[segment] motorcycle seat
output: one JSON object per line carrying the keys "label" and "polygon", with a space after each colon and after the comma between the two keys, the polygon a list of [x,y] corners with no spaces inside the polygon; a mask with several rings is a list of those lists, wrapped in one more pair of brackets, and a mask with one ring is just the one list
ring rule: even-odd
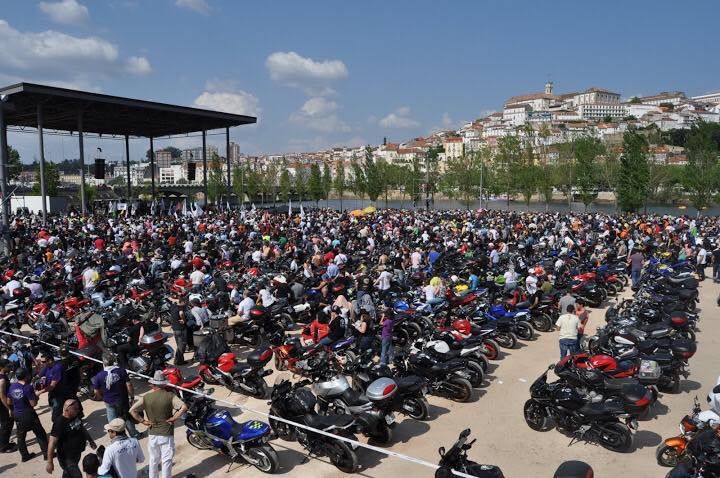
{"label": "motorcycle seat", "polygon": [[413,391],[420,388],[424,385],[426,381],[420,377],[416,376],[408,376],[404,377],[397,377],[393,379],[396,383],[400,392],[409,391]]}
{"label": "motorcycle seat", "polygon": [[353,422],[354,418],[350,415],[330,415],[326,416],[320,415],[313,415],[309,414],[304,416],[304,423],[310,427],[326,430],[334,428],[344,428]]}
{"label": "motorcycle seat", "polygon": [[238,374],[243,375],[248,373],[254,368],[252,367],[246,363],[239,363],[229,371],[232,374]]}
{"label": "motorcycle seat", "polygon": [[192,376],[188,377],[185,377],[185,378],[181,386],[183,388],[190,389],[194,389],[202,380],[202,378],[198,376]]}
{"label": "motorcycle seat", "polygon": [[370,402],[364,394],[359,393],[350,387],[343,392],[341,397],[344,402],[351,407],[355,407],[364,405]]}
{"label": "motorcycle seat", "polygon": [[608,378],[604,380],[604,386],[607,390],[612,391],[622,391],[625,386],[630,385],[636,385],[639,383],[636,378],[630,377],[625,378]]}
{"label": "motorcycle seat", "polygon": [[578,410],[582,415],[589,416],[600,416],[612,413],[620,412],[624,410],[622,404],[612,401],[607,402],[595,403],[588,403],[584,405]]}
{"label": "motorcycle seat", "polygon": [[653,360],[661,364],[666,364],[671,363],[674,359],[671,353],[667,352],[657,352],[648,356],[643,356],[643,359],[649,360]]}

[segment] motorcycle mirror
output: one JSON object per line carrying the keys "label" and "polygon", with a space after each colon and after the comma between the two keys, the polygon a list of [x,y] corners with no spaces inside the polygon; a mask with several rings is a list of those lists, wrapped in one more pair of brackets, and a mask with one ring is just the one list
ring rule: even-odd
{"label": "motorcycle mirror", "polygon": [[438,450],[439,453],[441,457],[444,457],[445,453],[445,448],[441,446]]}
{"label": "motorcycle mirror", "polygon": [[463,430],[460,435],[460,438],[466,438],[470,435],[471,431],[469,428],[464,430]]}

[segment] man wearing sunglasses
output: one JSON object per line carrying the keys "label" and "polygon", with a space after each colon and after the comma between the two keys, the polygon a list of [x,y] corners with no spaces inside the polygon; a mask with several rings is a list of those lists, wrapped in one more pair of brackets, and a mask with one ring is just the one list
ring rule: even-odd
{"label": "man wearing sunglasses", "polygon": [[66,397],[66,392],[64,382],[65,366],[59,361],[55,361],[51,353],[43,351],[40,355],[39,362],[42,368],[39,374],[41,387],[38,391],[38,395],[48,392],[48,402],[52,409],[52,416],[53,420],[62,414],[63,407],[63,403]]}

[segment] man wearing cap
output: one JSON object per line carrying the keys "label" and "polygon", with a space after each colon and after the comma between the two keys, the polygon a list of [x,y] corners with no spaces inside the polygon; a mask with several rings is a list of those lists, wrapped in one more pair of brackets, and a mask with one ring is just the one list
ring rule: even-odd
{"label": "man wearing cap", "polygon": [[104,426],[112,443],[105,450],[103,456],[102,463],[98,470],[98,474],[102,475],[110,473],[114,471],[113,476],[120,478],[137,478],[137,464],[144,462],[145,457],[141,447],[137,439],[127,436],[125,432],[126,424],[124,419],[116,418]]}
{"label": "man wearing cap", "polygon": [[[148,449],[149,453],[149,478],[158,478],[158,465],[162,466],[162,478],[172,478],[172,463],[175,452],[174,433],[174,424],[187,410],[187,406],[173,393],[164,388],[170,383],[161,371],[156,371],[153,378],[148,381],[152,390],[140,398],[130,409],[130,413],[133,418],[148,427],[149,443]],[[147,418],[143,419],[140,412],[145,412]]]}
{"label": "man wearing cap", "polygon": [[80,405],[77,399],[69,399],[64,402],[61,416],[53,418],[53,424],[50,434],[48,446],[46,472],[52,475],[54,468],[54,456],[56,449],[59,464],[63,470],[63,478],[82,478],[79,466],[81,455],[87,443],[95,450],[96,445],[86,429],[79,414]]}

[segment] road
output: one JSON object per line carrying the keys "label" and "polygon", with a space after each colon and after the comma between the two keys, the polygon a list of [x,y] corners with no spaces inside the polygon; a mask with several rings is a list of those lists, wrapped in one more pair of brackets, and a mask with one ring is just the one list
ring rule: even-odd
{"label": "road", "polygon": [[[662,394],[652,419],[642,422],[634,438],[634,450],[626,454],[612,453],[594,444],[578,443],[570,444],[571,438],[555,430],[535,433],[525,424],[522,411],[530,384],[551,363],[557,361],[559,352],[556,333],[541,334],[536,340],[520,344],[519,349],[504,352],[504,358],[492,364],[489,385],[475,391],[471,403],[459,404],[439,397],[430,397],[432,421],[418,422],[400,417],[390,450],[432,462],[438,462],[438,446],[449,447],[464,428],[471,428],[473,437],[478,439],[469,456],[476,461],[500,466],[506,477],[552,477],[555,468],[564,460],[579,459],[591,464],[597,478],[608,478],[625,474],[632,477],[664,477],[668,469],[656,465],[654,453],[661,440],[676,433],[679,419],[691,410],[694,396],[699,396],[702,402],[720,374],[719,358],[720,324],[715,317],[719,287],[708,280],[700,286],[700,328],[697,353],[690,361],[690,378],[683,380],[679,394]],[[179,426],[175,433],[176,451],[173,476],[184,476],[191,472],[200,477],[226,477],[227,460],[213,452],[195,450],[185,441],[185,427]],[[273,440],[281,462],[280,476],[300,476],[329,477],[344,476],[323,458],[305,459],[305,455],[297,443]],[[367,450],[359,450],[362,468],[357,474],[364,477],[413,476],[432,476],[432,470],[417,464]],[[20,463],[19,454],[0,454],[0,472],[9,471],[17,476],[48,476],[40,457],[26,463]],[[100,403],[85,400],[84,405],[90,432],[101,445],[108,442],[102,427],[106,423],[104,409]],[[213,396],[263,411],[269,410],[267,403],[217,388]],[[604,309],[593,309],[587,331],[592,332],[603,321]],[[43,397],[38,411],[45,429],[50,430],[50,412]],[[246,477],[265,476],[252,467],[236,464],[231,467]],[[237,421],[262,418],[236,408],[231,410]],[[30,439],[30,451],[38,451],[35,441]],[[192,374],[195,367],[184,367],[183,373]],[[53,476],[62,476],[58,466]],[[146,390],[145,384],[138,383],[140,390]],[[146,438],[140,441],[146,451]],[[273,375],[267,378],[272,385]]]}

